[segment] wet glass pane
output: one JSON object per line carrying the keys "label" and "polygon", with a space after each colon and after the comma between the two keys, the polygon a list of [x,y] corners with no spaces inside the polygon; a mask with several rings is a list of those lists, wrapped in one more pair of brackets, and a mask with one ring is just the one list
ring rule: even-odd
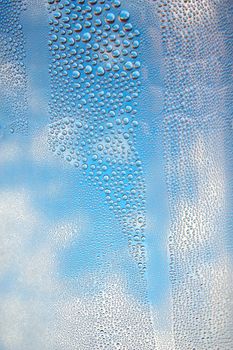
{"label": "wet glass pane", "polygon": [[212,350],[231,350],[233,346],[232,323],[232,141],[233,131],[232,108],[232,23],[233,3],[229,0],[0,0],[0,350]]}

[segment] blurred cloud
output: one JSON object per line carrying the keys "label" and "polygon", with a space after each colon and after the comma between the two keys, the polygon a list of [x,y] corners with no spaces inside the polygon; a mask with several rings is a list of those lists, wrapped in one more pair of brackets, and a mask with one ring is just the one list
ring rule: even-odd
{"label": "blurred cloud", "polygon": [[0,202],[0,213],[1,231],[0,238],[1,242],[0,247],[0,269],[1,275],[7,272],[9,268],[20,262],[24,253],[24,249],[31,232],[35,229],[35,227],[39,222],[39,217],[37,213],[36,214],[31,206],[29,197],[27,192],[23,190],[15,191],[1,191]]}
{"label": "blurred cloud", "polygon": [[22,157],[22,149],[16,141],[15,140],[13,141],[5,141],[1,143],[0,144],[0,165],[3,166],[7,163],[16,162]]}
{"label": "blurred cloud", "polygon": [[47,125],[39,130],[38,129],[31,139],[31,146],[29,150],[28,149],[28,154],[32,161],[40,165],[55,167],[60,167],[64,168],[70,166],[62,158],[57,156],[50,150],[48,140],[48,133],[49,128]]}
{"label": "blurred cloud", "polygon": [[61,292],[62,284],[58,277],[58,262],[59,250],[71,244],[72,240],[77,239],[81,228],[85,228],[81,217],[74,221],[61,222],[54,226],[49,226],[46,220],[35,209],[32,202],[30,192],[23,189],[16,191],[9,191],[5,190],[0,192],[0,222],[1,226],[0,243],[0,268],[1,286],[0,311],[1,315],[0,326],[0,345],[5,349],[13,350],[20,349],[54,349],[53,345],[51,345],[48,333],[50,325],[50,317],[57,295]]}

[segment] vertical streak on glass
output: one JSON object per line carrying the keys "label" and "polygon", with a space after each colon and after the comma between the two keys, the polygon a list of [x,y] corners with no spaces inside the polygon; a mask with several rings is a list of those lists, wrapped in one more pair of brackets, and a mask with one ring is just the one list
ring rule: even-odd
{"label": "vertical streak on glass", "polygon": [[230,272],[230,263],[225,241],[228,204],[226,200],[229,180],[226,170],[226,155],[232,150],[226,147],[226,136],[229,131],[230,118],[228,104],[230,87],[229,68],[229,60],[223,22],[230,5],[227,1],[210,1],[206,0],[196,1],[165,0],[158,2],[158,11],[160,16],[165,65],[166,69],[165,85],[164,130],[164,143],[166,166],[166,173],[170,206],[170,214],[171,218],[169,244],[170,254],[170,275],[172,284],[175,349],[230,349],[232,342],[230,328],[230,294],[229,290]]}
{"label": "vertical streak on glass", "polygon": [[0,22],[0,87],[1,93],[0,102],[3,113],[8,119],[1,117],[0,133],[6,134],[15,132],[25,133],[27,130],[27,119],[26,115],[27,107],[27,99],[26,95],[27,91],[27,86],[26,71],[24,62],[25,52],[25,45],[22,25],[20,23],[20,16],[22,11],[25,10],[25,5],[24,1],[4,0],[0,0],[0,9],[1,13]]}

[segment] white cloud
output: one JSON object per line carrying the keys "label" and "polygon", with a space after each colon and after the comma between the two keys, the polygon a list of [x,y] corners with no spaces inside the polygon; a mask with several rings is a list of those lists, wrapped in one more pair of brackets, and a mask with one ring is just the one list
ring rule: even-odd
{"label": "white cloud", "polygon": [[55,167],[60,167],[64,168],[69,166],[68,162],[66,162],[60,157],[54,154],[49,148],[48,137],[49,132],[49,128],[50,127],[46,126],[39,131],[37,130],[35,134],[33,136],[31,140],[31,146],[28,151],[28,157],[34,162],[40,165]]}
{"label": "white cloud", "polygon": [[19,191],[6,191],[1,192],[0,207],[0,220],[1,224],[0,243],[0,274],[6,273],[13,263],[14,266],[22,257],[23,251],[29,237],[38,223],[39,219],[31,206],[27,192],[23,190]]}
{"label": "white cloud", "polygon": [[[43,217],[34,209],[30,193],[23,189],[16,191],[9,191],[5,190],[0,192],[0,224],[1,228],[0,241],[0,267],[1,285],[0,312],[1,316],[0,323],[0,345],[9,350],[34,349],[55,349],[50,341],[49,330],[52,312],[57,296],[61,291],[62,285],[57,275],[58,268],[57,264],[58,260],[58,250],[71,243],[72,239],[76,239],[80,232],[82,220],[80,216],[75,222],[57,223],[56,228],[49,227]],[[84,223],[81,228],[85,228]]]}
{"label": "white cloud", "polygon": [[80,233],[80,232],[85,230],[87,221],[87,218],[83,216],[81,220],[80,216],[73,222],[65,222],[59,223],[51,230],[52,244],[56,246],[58,250],[59,249],[63,248],[70,244]]}
{"label": "white cloud", "polygon": [[7,142],[4,140],[5,141],[0,144],[0,165],[3,166],[7,163],[16,162],[18,162],[22,156],[23,152],[19,145],[16,141],[9,141]]}
{"label": "white cloud", "polygon": [[141,305],[133,296],[128,293],[125,287],[125,281],[118,275],[112,275],[104,279],[103,276],[94,275],[92,280],[99,279],[100,286],[102,283],[102,289],[91,297],[80,298],[68,294],[57,304],[58,315],[56,327],[58,332],[55,338],[55,348],[60,350],[67,349],[76,349],[78,343],[80,350],[94,349],[96,345],[110,348],[131,350],[136,349],[150,349],[155,347],[154,336],[151,325],[149,321],[149,315],[144,305]]}

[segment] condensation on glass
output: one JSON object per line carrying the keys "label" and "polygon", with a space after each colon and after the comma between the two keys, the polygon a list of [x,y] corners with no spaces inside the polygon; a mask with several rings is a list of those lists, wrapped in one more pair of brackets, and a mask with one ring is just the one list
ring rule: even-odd
{"label": "condensation on glass", "polygon": [[229,0],[0,0],[0,291],[0,350],[54,349],[159,350],[229,350],[233,349],[232,328],[232,135],[232,23],[233,3]]}

